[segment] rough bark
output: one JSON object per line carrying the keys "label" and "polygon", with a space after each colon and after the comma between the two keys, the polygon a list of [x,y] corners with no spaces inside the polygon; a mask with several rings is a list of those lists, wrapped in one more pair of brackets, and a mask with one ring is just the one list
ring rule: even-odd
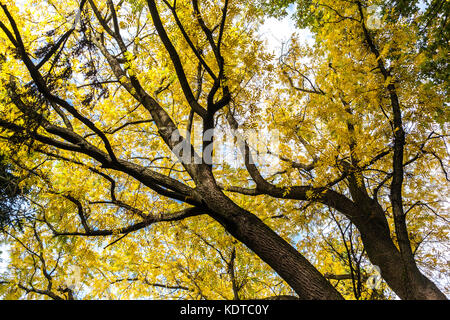
{"label": "rough bark", "polygon": [[296,249],[277,234],[256,216],[238,206],[222,193],[216,184],[209,169],[201,171],[204,175],[203,183],[196,188],[196,192],[202,197],[205,204],[212,212],[211,217],[218,221],[230,234],[243,243],[276,271],[295,291],[301,299],[339,300],[343,298],[337,291],[309,261],[299,253]]}
{"label": "rough bark", "polygon": [[381,276],[389,286],[401,299],[412,300],[435,300],[446,299],[446,296],[439,290],[435,284],[421,273],[416,264],[412,265],[404,259],[392,240],[387,222],[382,209],[379,204],[372,201],[367,201],[359,206],[361,214],[358,218],[353,220],[359,231],[368,256],[372,263],[380,268]]}

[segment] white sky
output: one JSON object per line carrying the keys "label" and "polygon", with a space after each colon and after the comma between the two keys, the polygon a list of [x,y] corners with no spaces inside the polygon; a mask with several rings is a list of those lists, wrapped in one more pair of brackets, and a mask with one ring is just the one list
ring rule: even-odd
{"label": "white sky", "polygon": [[[300,42],[304,42],[313,43],[313,34],[309,30],[305,29],[299,29],[295,26],[295,22],[290,18],[290,15],[289,15],[281,19],[277,19],[272,17],[267,19],[266,20],[260,29],[260,34],[262,38],[266,40],[268,45],[268,49],[274,52],[276,57],[281,53],[282,45],[288,42],[291,37],[293,33],[297,33]],[[293,9],[290,9],[289,12],[292,12]]]}

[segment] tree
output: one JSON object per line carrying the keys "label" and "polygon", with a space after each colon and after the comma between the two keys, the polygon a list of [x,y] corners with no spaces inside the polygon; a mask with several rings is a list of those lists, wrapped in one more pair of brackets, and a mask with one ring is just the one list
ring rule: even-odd
{"label": "tree", "polygon": [[[445,200],[447,175],[445,139],[448,114],[444,83],[429,84],[419,76],[425,55],[417,51],[418,32],[410,32],[408,21],[386,22],[380,31],[368,26],[366,5],[358,1],[306,1],[316,37],[314,46],[302,45],[295,37],[277,65],[256,34],[263,12],[251,2],[225,0],[219,3],[193,1],[85,1],[76,2],[38,1],[19,7],[11,1],[1,2],[1,108],[2,148],[12,156],[34,187],[29,197],[36,214],[22,233],[7,231],[6,236],[12,244],[10,273],[3,280],[5,296],[12,298],[41,295],[55,299],[143,296],[151,294],[163,297],[218,298],[234,299],[294,295],[301,299],[375,298],[378,292],[365,288],[366,268],[375,264],[388,287],[402,299],[443,299],[447,298],[423,272],[440,265],[436,257],[423,248],[428,242],[445,244]],[[216,162],[217,155],[226,152],[232,155],[242,152],[243,167]],[[72,266],[78,267],[77,283],[90,284],[77,292],[66,280]],[[278,150],[262,140],[277,129]],[[231,149],[222,139],[226,130],[234,131],[235,143]],[[257,144],[241,131],[259,127]],[[274,158],[279,160],[281,168],[273,171]],[[391,295],[387,289],[378,296]]]}

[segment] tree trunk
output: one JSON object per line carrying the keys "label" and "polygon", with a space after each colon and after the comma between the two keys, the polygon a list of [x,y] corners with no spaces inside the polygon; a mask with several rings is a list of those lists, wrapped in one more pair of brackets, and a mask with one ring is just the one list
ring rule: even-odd
{"label": "tree trunk", "polygon": [[281,278],[289,284],[295,291],[301,299],[316,300],[314,299],[331,300],[344,299],[337,291],[310,262],[299,253],[296,249],[277,234],[257,217],[253,214],[239,207],[226,196],[216,185],[211,174],[196,190],[199,196],[203,199],[206,206],[212,211],[211,216],[222,225],[230,234],[243,243],[279,274]]}
{"label": "tree trunk", "polygon": [[368,256],[372,263],[380,268],[381,276],[389,286],[401,299],[412,300],[444,300],[448,298],[438,289],[436,285],[421,273],[416,264],[404,259],[395,245],[391,237],[387,221],[381,208],[376,202],[371,205],[365,204],[361,209],[362,214],[353,220],[361,235],[362,240]]}

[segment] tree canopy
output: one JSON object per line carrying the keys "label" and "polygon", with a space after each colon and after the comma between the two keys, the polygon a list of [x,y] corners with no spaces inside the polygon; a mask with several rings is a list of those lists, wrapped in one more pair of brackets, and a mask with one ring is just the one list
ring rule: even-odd
{"label": "tree canopy", "polygon": [[[355,1],[339,0],[257,1],[141,0],[21,1],[0,1],[0,142],[5,163],[11,163],[10,173],[19,178],[17,188],[27,190],[22,200],[32,213],[21,220],[21,229],[6,225],[1,238],[10,246],[10,261],[0,280],[0,295],[7,299],[132,299],[136,298],[237,299],[287,298],[310,299],[445,299],[448,292],[448,155],[448,1],[429,1],[421,8],[418,1]],[[314,43],[304,41],[301,31],[293,35],[280,54],[269,51],[258,30],[267,17],[286,14],[288,5],[298,26],[313,31]]]}

